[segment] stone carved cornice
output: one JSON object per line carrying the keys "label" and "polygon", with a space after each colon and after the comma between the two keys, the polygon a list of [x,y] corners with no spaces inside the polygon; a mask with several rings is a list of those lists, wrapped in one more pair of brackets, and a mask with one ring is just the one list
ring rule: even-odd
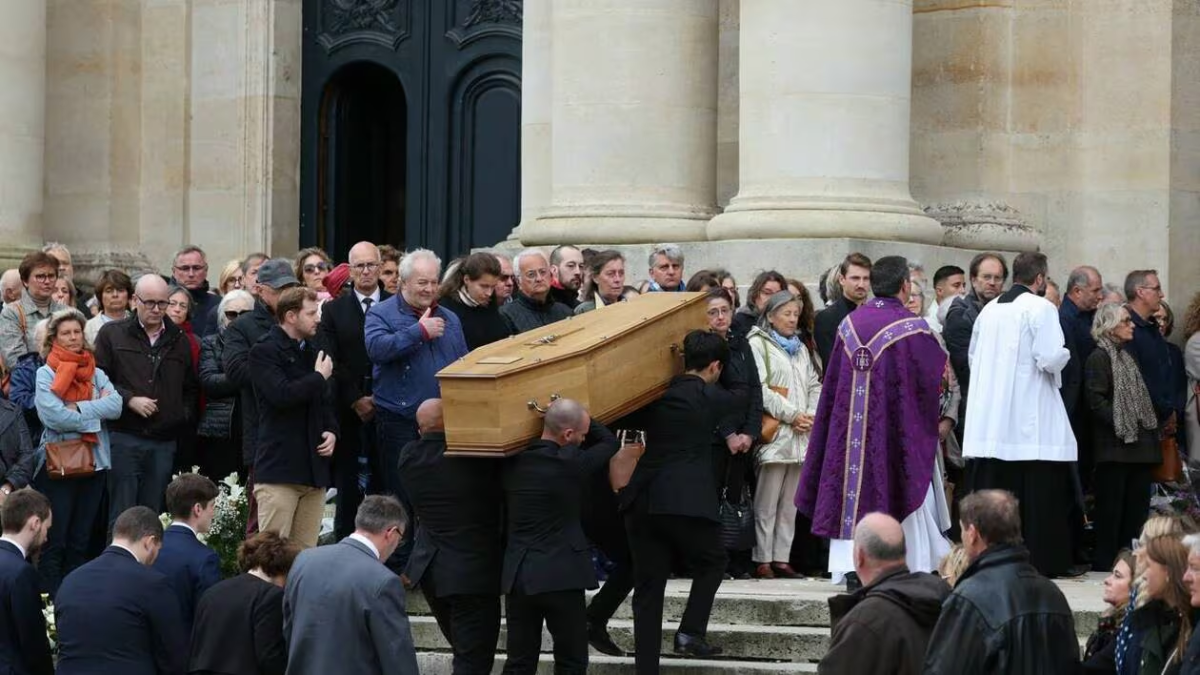
{"label": "stone carved cornice", "polygon": [[961,201],[935,204],[924,207],[925,213],[940,222],[945,229],[942,245],[962,248],[985,250],[1036,251],[1039,246],[1039,234],[1016,208],[1002,201]]}
{"label": "stone carved cornice", "polygon": [[322,0],[320,12],[320,34],[318,40],[328,53],[358,42],[372,42],[395,50],[408,34],[408,0],[371,0]]}
{"label": "stone carved cornice", "polygon": [[510,24],[521,25],[523,18],[523,9],[522,0],[472,0],[470,10],[462,25],[467,28],[483,24],[506,23]]}

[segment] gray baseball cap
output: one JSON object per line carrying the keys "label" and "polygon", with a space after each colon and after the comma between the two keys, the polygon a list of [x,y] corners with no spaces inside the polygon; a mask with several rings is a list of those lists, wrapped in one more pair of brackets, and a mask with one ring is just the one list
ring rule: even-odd
{"label": "gray baseball cap", "polygon": [[259,267],[257,280],[260,285],[268,286],[276,290],[281,290],[288,287],[299,285],[299,281],[295,276],[291,261],[284,258],[274,258],[266,261]]}

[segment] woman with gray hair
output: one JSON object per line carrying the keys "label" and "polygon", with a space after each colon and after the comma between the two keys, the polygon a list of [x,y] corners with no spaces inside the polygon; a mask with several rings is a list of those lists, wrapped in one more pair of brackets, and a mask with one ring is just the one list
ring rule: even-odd
{"label": "woman with gray hair", "polygon": [[1136,537],[1148,514],[1153,467],[1161,462],[1160,425],[1140,370],[1124,346],[1133,339],[1134,328],[1128,310],[1120,304],[1106,304],[1097,309],[1091,331],[1098,346],[1085,363],[1084,395],[1093,416],[1093,447],[1095,459],[1095,519],[1096,541],[1092,569],[1099,571],[1106,569],[1124,543]]}
{"label": "woman with gray hair", "polygon": [[799,323],[802,310],[800,299],[787,291],[780,291],[767,298],[757,324],[749,331],[748,339],[762,387],[764,422],[767,415],[778,422],[773,434],[769,432],[770,424],[765,425],[756,457],[759,467],[755,498],[756,544],[753,554],[757,578],[797,577],[790,563],[797,511],[793,502],[821,390],[820,361],[800,331]]}
{"label": "woman with gray hair", "polygon": [[242,433],[242,415],[240,409],[240,387],[229,380],[224,371],[223,362],[226,329],[238,317],[254,309],[254,297],[246,290],[236,289],[224,294],[217,308],[217,332],[204,337],[201,343],[198,378],[207,401],[197,429],[197,436],[202,439],[198,460],[203,474],[217,481],[237,472],[244,484],[245,477],[241,459]]}

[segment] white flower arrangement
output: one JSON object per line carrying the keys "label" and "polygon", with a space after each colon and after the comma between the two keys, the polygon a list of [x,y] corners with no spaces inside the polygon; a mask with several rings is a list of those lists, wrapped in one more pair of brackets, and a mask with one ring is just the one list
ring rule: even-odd
{"label": "white flower arrangement", "polygon": [[41,596],[43,607],[42,613],[46,626],[46,632],[52,653],[57,653],[58,647],[57,629],[56,625],[55,608],[48,594],[44,593]]}

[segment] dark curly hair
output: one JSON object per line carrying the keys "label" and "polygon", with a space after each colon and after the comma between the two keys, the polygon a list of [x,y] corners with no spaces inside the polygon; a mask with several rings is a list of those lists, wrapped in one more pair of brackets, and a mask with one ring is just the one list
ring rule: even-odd
{"label": "dark curly hair", "polygon": [[237,554],[239,568],[244,574],[258,568],[269,577],[286,576],[302,548],[299,544],[282,537],[275,532],[262,531],[243,541],[239,548]]}

